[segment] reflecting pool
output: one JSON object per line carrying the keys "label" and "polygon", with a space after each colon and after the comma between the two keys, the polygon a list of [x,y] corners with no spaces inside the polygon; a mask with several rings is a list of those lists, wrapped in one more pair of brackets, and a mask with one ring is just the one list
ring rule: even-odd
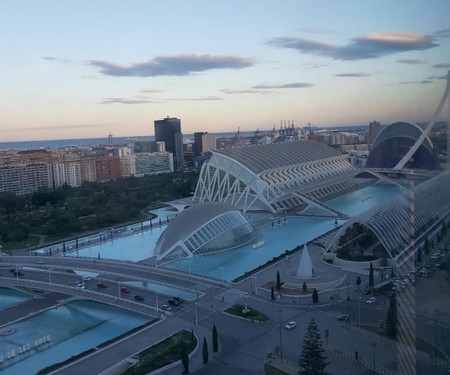
{"label": "reflecting pool", "polygon": [[15,332],[6,336],[0,336],[0,373],[4,375],[27,374],[34,374],[41,369],[55,363],[60,362],[109,340],[149,321],[148,317],[122,309],[88,300],[78,300],[48,311],[7,326]]}
{"label": "reflecting pool", "polygon": [[0,288],[0,310],[6,309],[7,308],[21,303],[32,298],[32,296],[31,295],[21,291],[8,288]]}

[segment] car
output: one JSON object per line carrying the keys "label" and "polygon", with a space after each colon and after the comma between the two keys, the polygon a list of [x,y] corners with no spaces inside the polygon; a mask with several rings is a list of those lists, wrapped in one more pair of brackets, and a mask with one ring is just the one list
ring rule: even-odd
{"label": "car", "polygon": [[126,287],[121,287],[121,289],[120,289],[122,293],[130,293],[130,290]]}
{"label": "car", "polygon": [[177,301],[179,304],[183,303],[183,300],[179,297],[173,297],[173,300]]}
{"label": "car", "polygon": [[14,270],[14,275],[18,276],[22,276],[25,274],[20,270]]}
{"label": "car", "polygon": [[84,282],[85,281],[78,281],[75,283],[75,287],[76,285],[77,287],[81,285],[85,285]]}
{"label": "car", "polygon": [[39,259],[39,261],[38,259],[36,263],[39,264],[45,264],[45,261],[43,259]]}
{"label": "car", "polygon": [[371,297],[365,302],[368,304],[374,304],[376,302],[376,298],[375,297]]}
{"label": "car", "polygon": [[78,284],[77,283],[76,288],[81,289],[86,289],[86,288],[85,284]]}
{"label": "car", "polygon": [[134,298],[136,301],[143,301],[144,299],[144,297],[137,295],[135,295]]}
{"label": "car", "polygon": [[349,319],[349,315],[345,314],[342,314],[338,316],[337,319],[337,320],[342,321],[348,321]]}
{"label": "car", "polygon": [[171,305],[175,306],[179,306],[180,303],[174,299],[170,299],[169,301],[168,299],[168,303]]}
{"label": "car", "polygon": [[102,282],[98,282],[97,285],[97,287],[101,288],[105,288],[108,286],[106,284]]}
{"label": "car", "polygon": [[168,311],[172,310],[171,307],[165,304],[164,304],[159,307],[162,309]]}
{"label": "car", "polygon": [[291,321],[289,322],[285,325],[285,328],[288,330],[290,330],[296,327],[297,323],[295,321]]}
{"label": "car", "polygon": [[87,276],[83,276],[83,281],[90,281],[93,279],[91,277]]}

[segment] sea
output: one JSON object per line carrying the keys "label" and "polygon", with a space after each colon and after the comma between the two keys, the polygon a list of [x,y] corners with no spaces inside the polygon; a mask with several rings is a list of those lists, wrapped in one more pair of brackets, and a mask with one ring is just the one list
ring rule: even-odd
{"label": "sea", "polygon": [[[154,136],[129,136],[127,137],[115,137],[110,140],[108,137],[96,138],[63,139],[55,140],[18,141],[10,142],[0,142],[0,150],[6,150],[10,149],[23,150],[54,148],[64,148],[72,146],[79,146],[77,147],[88,146],[90,147],[111,144],[124,144],[136,141],[150,141],[154,140]],[[329,130],[352,131],[359,131],[367,129],[367,125],[352,125],[354,126],[349,126],[314,128],[314,130]],[[215,134],[217,138],[226,137],[232,137],[238,134],[235,132],[218,132],[211,134]],[[240,131],[239,135],[244,137],[254,135],[256,131]],[[258,134],[261,135],[270,134],[271,130],[257,130]],[[184,134],[184,139],[193,139],[195,135],[191,134]]]}

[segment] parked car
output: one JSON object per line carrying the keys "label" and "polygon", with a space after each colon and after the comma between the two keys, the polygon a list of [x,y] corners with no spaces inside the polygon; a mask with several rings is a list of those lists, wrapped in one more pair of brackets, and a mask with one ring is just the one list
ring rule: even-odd
{"label": "parked car", "polygon": [[120,289],[122,293],[130,293],[130,290],[126,287],[121,287],[121,289]]}
{"label": "parked car", "polygon": [[173,300],[177,301],[179,304],[183,303],[183,300],[179,297],[173,297]]}
{"label": "parked car", "polygon": [[168,299],[168,303],[171,305],[175,306],[179,306],[179,302],[174,299],[170,299],[169,301]]}
{"label": "parked car", "polygon": [[368,304],[374,304],[376,302],[376,298],[375,297],[371,297],[365,302]]}
{"label": "parked car", "polygon": [[106,284],[102,282],[98,282],[97,285],[97,287],[101,288],[105,288],[108,286]]}
{"label": "parked car", "polygon": [[36,263],[39,264],[45,264],[45,261],[43,259],[39,259],[39,261],[38,259]]}
{"label": "parked car", "polygon": [[295,321],[292,321],[288,322],[285,326],[285,328],[289,330],[295,328],[297,324]]}
{"label": "parked car", "polygon": [[336,318],[340,321],[348,321],[349,319],[349,315],[345,314],[342,314],[340,315]]}
{"label": "parked car", "polygon": [[88,276],[83,276],[83,280],[86,281],[91,281],[92,278]]}
{"label": "parked car", "polygon": [[143,301],[144,299],[145,298],[139,295],[135,295],[134,298],[136,301]]}
{"label": "parked car", "polygon": [[86,287],[84,283],[82,284],[78,284],[77,282],[76,287],[76,288],[81,289],[86,289]]}
{"label": "parked car", "polygon": [[171,307],[165,304],[164,304],[159,307],[162,309],[168,311],[172,310]]}

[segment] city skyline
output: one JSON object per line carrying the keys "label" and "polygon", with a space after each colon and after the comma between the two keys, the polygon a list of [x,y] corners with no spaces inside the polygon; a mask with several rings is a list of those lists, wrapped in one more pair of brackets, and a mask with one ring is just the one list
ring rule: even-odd
{"label": "city skyline", "polygon": [[[2,75],[0,135],[2,142],[53,139],[104,137],[111,133],[118,137],[154,135],[153,121],[169,116],[180,118],[183,133],[268,129],[279,126],[281,121],[294,121],[296,126],[332,126],[366,124],[374,120],[385,123],[403,120],[416,122],[429,120],[444,90],[446,74],[450,66],[450,32],[447,16],[450,12],[450,3],[444,0],[418,1],[339,2],[339,7],[332,1],[305,2],[293,1],[278,2],[272,1],[183,2],[175,0],[161,3],[141,1],[122,2],[101,0],[94,2],[42,1],[30,2],[2,1],[0,45],[4,54],[0,64]],[[449,114],[444,109],[441,119]]]}

